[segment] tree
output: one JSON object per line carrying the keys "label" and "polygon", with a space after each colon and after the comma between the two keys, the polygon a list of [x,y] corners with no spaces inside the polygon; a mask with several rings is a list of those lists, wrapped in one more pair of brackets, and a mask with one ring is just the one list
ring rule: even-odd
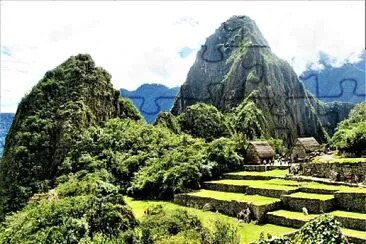
{"label": "tree", "polygon": [[212,105],[198,103],[187,108],[178,118],[182,131],[191,135],[194,137],[198,137],[206,139],[207,141],[211,141],[217,138],[230,136],[232,133],[229,123],[225,117],[217,108]]}
{"label": "tree", "polygon": [[351,111],[347,119],[343,121],[337,126],[336,131],[331,140],[332,144],[341,152],[351,155],[359,156],[366,155],[366,103],[362,103],[355,106]]}
{"label": "tree", "polygon": [[256,138],[259,138],[266,135],[266,125],[265,118],[261,110],[257,107],[255,103],[251,101],[244,100],[243,103],[236,108],[235,114],[233,119],[234,127],[237,133],[242,133],[248,140],[252,140]]}

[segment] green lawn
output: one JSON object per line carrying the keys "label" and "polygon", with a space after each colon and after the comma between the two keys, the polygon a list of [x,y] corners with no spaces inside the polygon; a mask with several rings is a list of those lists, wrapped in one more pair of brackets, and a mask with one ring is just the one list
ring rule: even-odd
{"label": "green lawn", "polygon": [[364,231],[360,231],[351,229],[341,228],[341,231],[344,235],[358,237],[364,239],[366,239],[366,232]]}
{"label": "green lawn", "polygon": [[338,211],[334,211],[330,213],[332,215],[342,217],[347,217],[351,218],[364,219],[366,222],[366,215],[365,213],[361,213],[351,212],[336,210]]}
{"label": "green lawn", "polygon": [[268,176],[279,177],[283,176],[288,173],[288,170],[282,170],[276,169],[274,170],[266,171],[262,172],[252,171],[243,171],[230,173],[228,173],[233,175],[252,176]]}
{"label": "green lawn", "polygon": [[212,229],[213,225],[216,220],[221,220],[229,223],[237,227],[241,239],[241,243],[246,244],[258,240],[260,235],[261,231],[264,231],[266,236],[268,232],[273,236],[280,236],[287,233],[294,231],[296,229],[271,224],[257,225],[252,223],[246,224],[239,224],[236,218],[229,217],[221,214],[182,206],[174,204],[169,202],[157,201],[146,201],[134,200],[128,197],[124,197],[126,203],[130,206],[135,217],[139,220],[144,214],[144,210],[149,206],[155,204],[161,204],[166,209],[184,209],[198,216],[204,226]]}
{"label": "green lawn", "polygon": [[231,200],[237,201],[241,201],[255,204],[256,205],[263,205],[270,204],[277,201],[280,201],[280,199],[256,195],[247,195],[240,193],[223,192],[219,191],[207,190],[203,189],[198,191],[187,193],[189,195],[203,197],[207,197],[222,200],[233,201]]}
{"label": "green lawn", "polygon": [[285,217],[291,219],[296,219],[309,221],[309,220],[313,219],[318,216],[317,214],[313,214],[305,215],[304,213],[300,212],[296,212],[284,210],[276,210],[278,211],[268,212],[271,214],[278,216]]}
{"label": "green lawn", "polygon": [[288,196],[299,198],[311,199],[328,200],[333,199],[334,197],[333,195],[321,194],[307,193],[301,192],[298,192],[291,194]]}

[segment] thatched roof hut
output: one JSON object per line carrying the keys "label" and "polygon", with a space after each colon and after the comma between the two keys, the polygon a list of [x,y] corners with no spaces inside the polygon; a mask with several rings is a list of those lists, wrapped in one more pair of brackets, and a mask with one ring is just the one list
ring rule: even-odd
{"label": "thatched roof hut", "polygon": [[256,164],[261,164],[266,160],[267,162],[272,161],[275,155],[275,152],[271,146],[265,141],[250,141],[249,144],[246,155],[246,159],[249,163]]}
{"label": "thatched roof hut", "polygon": [[311,152],[319,149],[320,145],[314,137],[305,137],[303,138],[298,138],[296,141],[295,145],[302,146],[305,150],[307,152]]}
{"label": "thatched roof hut", "polygon": [[314,137],[307,137],[303,138],[298,138],[295,143],[295,144],[292,149],[291,157],[293,161],[305,160],[310,157],[309,156],[310,153],[320,149],[320,145],[316,140]]}

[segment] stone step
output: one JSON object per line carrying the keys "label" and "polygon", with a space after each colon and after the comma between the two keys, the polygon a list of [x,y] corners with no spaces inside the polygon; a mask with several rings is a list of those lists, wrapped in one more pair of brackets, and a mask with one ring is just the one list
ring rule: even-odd
{"label": "stone step", "polygon": [[319,215],[317,214],[313,214],[305,215],[304,213],[285,210],[276,210],[278,211],[268,212],[266,215],[266,221],[269,223],[275,223],[275,224],[289,227],[294,228],[300,228],[307,222],[313,219]]}
{"label": "stone step", "polygon": [[229,192],[246,193],[247,187],[253,183],[253,181],[251,180],[238,180],[224,179],[226,180],[221,180],[204,182],[201,186],[205,189],[219,191]]}
{"label": "stone step", "polygon": [[226,179],[222,180],[212,181],[202,183],[204,189],[220,191],[229,192],[234,192],[245,193],[251,195],[259,195],[277,198],[280,198],[281,195],[289,194],[293,193],[297,191],[298,187],[291,185],[280,184],[278,183],[272,185],[270,181],[258,180],[239,180]]}
{"label": "stone step", "polygon": [[286,170],[282,170],[276,169],[274,170],[265,171],[263,172],[247,171],[233,172],[224,174],[223,177],[225,179],[247,180],[268,180],[282,178],[289,172]]}
{"label": "stone step", "polygon": [[291,194],[297,192],[298,190],[297,188],[291,187],[280,186],[270,185],[266,185],[262,186],[250,186],[246,189],[246,193],[250,195],[258,195],[270,197],[279,198],[283,195]]}
{"label": "stone step", "polygon": [[189,207],[202,208],[208,203],[212,211],[219,211],[219,212],[227,215],[236,217],[239,212],[247,208],[251,209],[252,217],[260,222],[264,222],[264,216],[266,212],[275,210],[281,208],[281,200],[277,198],[272,198],[263,196],[255,195],[246,195],[239,193],[224,192],[208,190],[203,190],[195,191],[195,192],[180,194],[175,195],[174,200],[175,203]]}
{"label": "stone step", "polygon": [[266,165],[268,166],[262,165],[245,165],[242,167],[243,171],[253,171],[262,172],[268,170],[274,170],[276,169],[285,170],[290,168],[290,166],[286,165]]}
{"label": "stone step", "polygon": [[366,214],[362,213],[352,212],[337,210],[329,213],[334,216],[338,221],[342,223],[342,226],[346,228],[364,231],[366,231]]}
{"label": "stone step", "polygon": [[[313,214],[305,215],[304,213],[285,210],[281,210],[283,209],[270,212],[266,213],[266,222],[273,224],[280,225],[297,229],[301,228],[305,223],[319,216],[318,214]],[[363,233],[363,235],[357,235],[362,237],[366,238],[366,233],[364,232],[366,229],[366,214],[350,212],[340,211],[335,211],[328,213],[335,217],[342,225],[345,229],[347,233],[359,233],[359,234]]]}
{"label": "stone step", "polygon": [[325,212],[329,212],[332,211],[335,204],[335,199],[333,195],[319,194],[299,192],[295,193],[281,196],[282,203],[284,208],[295,211],[302,212],[302,208],[305,207],[308,211],[308,213],[312,213],[317,214]]}
{"label": "stone step", "polygon": [[364,231],[360,231],[351,229],[341,228],[341,232],[346,236],[349,242],[349,243],[356,244],[365,244],[366,242],[366,234]]}
{"label": "stone step", "polygon": [[336,202],[338,208],[348,211],[366,213],[366,188],[360,189],[355,188],[354,190],[347,190],[335,192],[334,194]]}

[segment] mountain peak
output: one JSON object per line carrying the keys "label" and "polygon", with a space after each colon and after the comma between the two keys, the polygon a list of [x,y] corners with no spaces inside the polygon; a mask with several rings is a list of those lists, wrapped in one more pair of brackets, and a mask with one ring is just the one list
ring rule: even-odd
{"label": "mountain peak", "polygon": [[188,73],[186,81],[181,87],[172,109],[172,114],[180,114],[189,106],[200,102],[212,104],[224,112],[232,111],[245,101],[253,100],[266,116],[268,120],[270,136],[282,139],[289,144],[293,142],[297,136],[314,136],[320,141],[324,141],[327,135],[320,121],[324,118],[318,116],[319,111],[323,111],[316,99],[307,93],[291,66],[285,61],[273,54],[261,32],[253,20],[246,16],[233,16],[222,24],[206,41],[197,55],[196,60]]}

